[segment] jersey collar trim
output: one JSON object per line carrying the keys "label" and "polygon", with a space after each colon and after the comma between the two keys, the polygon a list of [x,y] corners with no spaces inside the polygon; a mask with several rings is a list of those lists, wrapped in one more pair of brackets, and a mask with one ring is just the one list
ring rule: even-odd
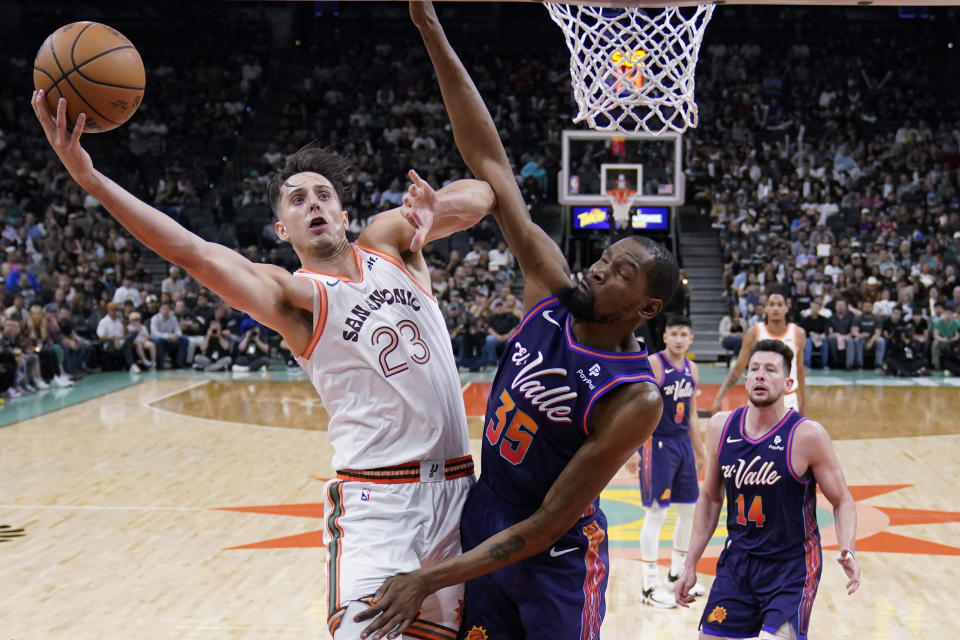
{"label": "jersey collar trim", "polygon": [[364,277],[360,256],[355,246],[351,243],[351,248],[354,254],[355,261],[360,275],[360,280],[352,280],[348,277],[340,274],[333,274],[316,271],[303,267],[294,272],[295,275],[317,275],[325,277],[335,278],[346,283],[363,283]]}
{"label": "jersey collar trim", "polygon": [[761,437],[755,440],[746,435],[744,428],[745,420],[748,412],[748,408],[743,411],[739,424],[739,429],[742,436],[746,441],[752,444],[759,444],[777,432],[794,413],[794,409],[790,408],[778,422],[777,424]]}
{"label": "jersey collar trim", "polygon": [[592,349],[578,343],[573,337],[571,322],[572,315],[568,314],[566,320],[564,330],[564,336],[568,346],[574,350],[595,357],[616,360],[639,360],[647,358],[647,352],[645,348],[635,352],[614,352]]}

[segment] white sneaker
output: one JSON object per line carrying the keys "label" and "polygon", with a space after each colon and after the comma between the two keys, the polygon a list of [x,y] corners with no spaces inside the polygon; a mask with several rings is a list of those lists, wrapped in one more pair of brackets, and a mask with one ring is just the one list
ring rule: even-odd
{"label": "white sneaker", "polygon": [[141,368],[135,363],[131,365],[130,369],[130,373],[134,374],[138,374],[141,373]]}
{"label": "white sneaker", "polygon": [[[696,597],[704,595],[706,593],[706,589],[698,582],[689,590],[688,595]],[[666,580],[666,587],[672,590],[680,576],[676,575],[673,575],[668,572]]]}
{"label": "white sneaker", "polygon": [[658,608],[669,609],[678,607],[673,593],[669,592],[661,585],[658,585],[652,588],[643,590],[641,596],[641,603],[649,605]]}
{"label": "white sneaker", "polygon": [[41,378],[38,377],[33,383],[36,388],[40,390],[45,390],[50,388],[50,384],[46,382]]}
{"label": "white sneaker", "polygon": [[52,380],[52,386],[59,388],[65,388],[73,386],[74,382],[60,375],[56,375]]}

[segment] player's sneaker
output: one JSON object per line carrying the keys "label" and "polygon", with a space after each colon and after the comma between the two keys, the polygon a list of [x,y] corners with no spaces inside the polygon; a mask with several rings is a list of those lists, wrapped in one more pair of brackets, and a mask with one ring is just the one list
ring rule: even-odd
{"label": "player's sneaker", "polygon": [[673,593],[666,590],[663,586],[658,584],[657,586],[642,591],[641,598],[641,602],[654,607],[667,609],[674,608],[678,606],[675,600]]}
{"label": "player's sneaker", "polygon": [[[706,594],[706,590],[698,581],[690,590],[687,594],[696,597]],[[679,579],[679,575],[673,575],[668,572],[666,580],[666,585],[668,589],[672,590]]]}

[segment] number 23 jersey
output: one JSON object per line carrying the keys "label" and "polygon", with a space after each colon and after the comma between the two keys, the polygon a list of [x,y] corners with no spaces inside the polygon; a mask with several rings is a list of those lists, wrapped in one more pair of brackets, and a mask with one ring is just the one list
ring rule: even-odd
{"label": "number 23 jersey", "polygon": [[412,461],[446,460],[470,454],[461,387],[444,318],[433,296],[423,290],[396,258],[361,245],[353,245],[361,276],[359,282],[301,269],[293,275],[314,281],[314,334],[306,350],[297,359],[309,377],[330,416],[328,429],[335,469],[370,469],[397,465]]}
{"label": "number 23 jersey", "polygon": [[600,398],[622,384],[641,382],[656,383],[644,350],[632,352],[604,352],[580,345],[573,337],[570,314],[554,296],[535,305],[526,315],[506,346],[489,396],[484,423],[480,482],[492,488],[503,500],[524,512],[532,512],[540,505],[551,486],[592,431],[592,412]]}

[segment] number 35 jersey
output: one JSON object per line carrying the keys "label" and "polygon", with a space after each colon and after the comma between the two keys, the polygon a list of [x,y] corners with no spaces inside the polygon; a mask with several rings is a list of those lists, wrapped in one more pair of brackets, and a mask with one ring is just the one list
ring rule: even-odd
{"label": "number 35 jersey", "polygon": [[309,377],[330,416],[328,429],[335,469],[370,469],[399,465],[410,461],[446,460],[470,454],[461,387],[444,318],[435,299],[416,282],[397,258],[358,244],[353,247],[361,274],[359,282],[301,269],[293,275],[314,281],[314,333],[307,349],[296,359]]}
{"label": "number 35 jersey", "polygon": [[490,487],[503,500],[521,512],[530,513],[538,508],[551,486],[592,431],[592,413],[598,400],[622,384],[645,382],[656,384],[644,350],[632,352],[608,352],[595,350],[577,343],[572,333],[570,313],[553,296],[537,304],[528,312],[506,346],[489,396],[484,425],[480,483]]}

